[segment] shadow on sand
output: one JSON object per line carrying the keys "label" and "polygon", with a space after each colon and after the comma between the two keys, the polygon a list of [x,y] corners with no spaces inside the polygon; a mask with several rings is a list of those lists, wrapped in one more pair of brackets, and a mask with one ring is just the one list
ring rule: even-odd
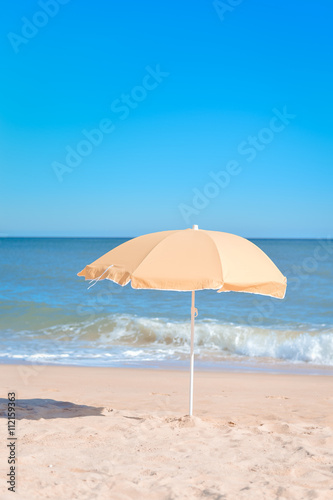
{"label": "shadow on sand", "polygon": [[[76,404],[65,401],[59,401],[51,399],[43,399],[37,398],[35,399],[20,399],[16,401],[15,410],[15,418],[18,420],[26,419],[31,420],[47,419],[64,418],[71,418],[89,416],[104,416],[102,413],[105,407],[96,407]],[[0,418],[8,419],[8,412],[7,407],[8,403],[8,399],[0,398]]]}

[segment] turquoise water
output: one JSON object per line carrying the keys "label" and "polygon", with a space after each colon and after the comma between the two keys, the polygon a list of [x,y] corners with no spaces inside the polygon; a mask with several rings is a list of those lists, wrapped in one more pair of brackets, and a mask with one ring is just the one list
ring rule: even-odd
{"label": "turquoise water", "polygon": [[[134,290],[129,286],[121,287],[109,281],[101,281],[88,290],[88,283],[75,275],[88,264],[126,239],[90,238],[0,238],[1,283],[0,288],[0,361],[108,366],[185,366],[188,362],[190,327],[190,293],[146,290]],[[218,294],[214,291],[200,291],[196,293],[196,303],[199,313],[196,323],[195,346],[197,367],[236,367],[260,369],[264,366],[280,371],[291,364],[300,367],[333,367],[333,240],[251,240],[269,255],[288,279],[287,297],[283,300],[256,295],[229,292]]]}

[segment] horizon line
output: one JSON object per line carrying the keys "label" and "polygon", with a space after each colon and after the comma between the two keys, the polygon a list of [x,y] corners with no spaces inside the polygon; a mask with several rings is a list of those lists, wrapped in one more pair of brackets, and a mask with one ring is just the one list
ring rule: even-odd
{"label": "horizon line", "polygon": [[[141,236],[141,234],[136,236],[79,236],[43,235],[8,235],[0,234],[0,239],[22,238],[47,239],[132,239]],[[312,236],[306,237],[284,237],[274,236],[270,237],[264,236],[247,236],[243,238],[250,239],[273,240],[308,240],[333,239],[332,237],[323,236],[313,237]],[[147,234],[150,233],[143,233],[142,235]]]}

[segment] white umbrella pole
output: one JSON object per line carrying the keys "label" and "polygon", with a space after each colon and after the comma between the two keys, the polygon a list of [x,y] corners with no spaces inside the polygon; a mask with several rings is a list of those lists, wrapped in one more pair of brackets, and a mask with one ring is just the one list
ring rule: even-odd
{"label": "white umbrella pole", "polygon": [[195,291],[192,291],[192,295],[191,318],[191,343],[190,366],[190,392],[189,411],[189,415],[192,416],[193,412],[193,384],[194,362],[194,328],[195,318],[197,314],[197,310],[195,307]]}

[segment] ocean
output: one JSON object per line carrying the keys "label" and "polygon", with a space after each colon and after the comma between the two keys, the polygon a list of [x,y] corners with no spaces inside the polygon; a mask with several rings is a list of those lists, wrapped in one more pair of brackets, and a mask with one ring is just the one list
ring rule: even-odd
{"label": "ocean", "polygon": [[[168,368],[185,368],[189,366],[190,317],[191,296],[190,292],[169,292],[150,290],[133,290],[130,285],[122,287],[110,281],[101,281],[88,290],[89,283],[76,275],[80,270],[103,254],[126,240],[115,238],[0,238],[1,281],[0,286],[0,363],[41,363],[75,365]],[[199,314],[196,320],[195,339],[195,367],[201,369],[217,369],[284,372],[289,371],[333,374],[333,240],[299,240],[253,239],[252,241],[268,254],[288,280],[287,294],[284,300],[250,294],[229,292],[220,294],[212,290],[196,292],[196,304]]]}

